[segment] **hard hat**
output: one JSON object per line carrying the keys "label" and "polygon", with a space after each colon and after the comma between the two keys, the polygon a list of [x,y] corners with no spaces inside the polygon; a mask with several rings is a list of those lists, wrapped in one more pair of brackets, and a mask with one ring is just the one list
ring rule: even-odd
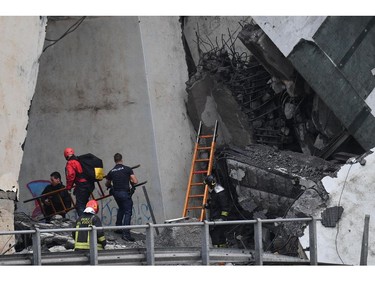
{"label": "hard hat", "polygon": [[87,202],[85,211],[83,212],[90,212],[92,208],[92,210],[96,213],[94,214],[97,214],[99,210],[99,206],[96,200],[91,200]]}
{"label": "hard hat", "polygon": [[74,152],[73,148],[65,148],[64,152],[64,156],[66,159],[69,155],[73,155],[74,153]]}
{"label": "hard hat", "polygon": [[211,186],[215,186],[216,184],[216,180],[214,176],[213,175],[209,175],[204,179],[203,183],[208,185]]}

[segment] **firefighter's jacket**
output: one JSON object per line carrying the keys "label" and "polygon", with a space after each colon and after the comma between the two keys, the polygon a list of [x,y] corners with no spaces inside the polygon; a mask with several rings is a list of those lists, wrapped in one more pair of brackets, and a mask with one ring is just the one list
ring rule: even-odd
{"label": "firefighter's jacket", "polygon": [[210,197],[208,201],[207,208],[209,209],[210,219],[210,220],[214,220],[221,219],[226,220],[229,214],[230,208],[230,203],[227,192],[220,184],[218,184],[213,188],[215,189],[210,190]]}
{"label": "firefighter's jacket", "polygon": [[[74,231],[72,234],[75,241],[75,245],[74,250],[90,250],[90,231]],[[77,228],[84,228],[94,226],[101,227],[102,225],[100,218],[96,215],[89,213],[83,213],[81,217],[77,220],[74,227]],[[97,244],[98,250],[103,250],[106,244],[106,239],[103,231],[98,229],[97,234]]]}

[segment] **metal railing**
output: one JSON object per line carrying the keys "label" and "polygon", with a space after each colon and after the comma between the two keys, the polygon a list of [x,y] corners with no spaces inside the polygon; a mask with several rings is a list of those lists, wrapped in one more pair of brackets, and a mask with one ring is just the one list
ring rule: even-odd
{"label": "metal railing", "polygon": [[308,218],[267,219],[246,220],[226,221],[213,222],[212,221],[156,224],[150,223],[143,225],[117,226],[111,226],[79,228],[42,229],[14,231],[0,231],[0,235],[27,234],[32,234],[32,265],[42,265],[41,233],[58,232],[90,231],[90,240],[89,261],[90,265],[98,265],[97,231],[102,230],[145,229],[146,235],[146,265],[155,265],[155,233],[158,228],[181,227],[201,226],[202,230],[201,261],[202,265],[210,265],[211,254],[214,249],[210,247],[209,226],[214,225],[239,225],[254,224],[255,260],[255,265],[263,265],[264,254],[263,250],[262,231],[263,224],[272,223],[299,222],[306,222],[309,226],[309,238],[310,260],[310,265],[317,265],[317,233],[316,222],[322,219]]}

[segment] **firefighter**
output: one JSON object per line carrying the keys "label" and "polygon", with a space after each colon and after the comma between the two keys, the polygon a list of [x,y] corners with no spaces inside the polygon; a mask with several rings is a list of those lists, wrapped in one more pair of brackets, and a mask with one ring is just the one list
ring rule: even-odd
{"label": "firefighter", "polygon": [[[226,221],[228,217],[230,209],[230,205],[228,196],[227,192],[224,187],[217,183],[215,177],[212,175],[208,175],[203,182],[204,184],[208,185],[209,191],[209,198],[205,207],[209,210],[209,221]],[[227,227],[224,225],[214,225],[210,227],[210,235],[213,247],[223,248],[227,246],[225,232]]]}
{"label": "firefighter", "polygon": [[[100,218],[96,215],[99,210],[99,206],[96,200],[91,200],[86,204],[86,208],[81,216],[77,220],[73,227],[78,228],[82,228],[94,226],[101,227],[102,225]],[[76,231],[72,233],[75,243],[74,250],[90,250],[90,231]],[[106,243],[106,239],[103,231],[98,229],[97,234],[97,246],[98,250],[104,250]]]}

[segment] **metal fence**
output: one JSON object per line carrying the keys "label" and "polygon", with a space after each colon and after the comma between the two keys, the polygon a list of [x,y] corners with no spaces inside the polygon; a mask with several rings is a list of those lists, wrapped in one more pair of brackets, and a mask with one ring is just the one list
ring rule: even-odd
{"label": "metal fence", "polygon": [[188,222],[156,224],[149,223],[145,225],[114,226],[78,228],[42,229],[14,231],[0,231],[0,235],[32,234],[32,265],[42,265],[41,233],[58,232],[90,231],[90,240],[89,261],[90,265],[98,265],[97,230],[104,230],[131,229],[145,229],[146,235],[146,265],[155,265],[155,242],[154,244],[155,233],[159,228],[199,226],[202,228],[201,251],[201,265],[210,265],[211,254],[214,249],[210,246],[209,225],[239,225],[254,224],[254,238],[255,242],[254,261],[254,265],[263,265],[264,257],[262,235],[262,228],[263,224],[274,223],[297,222],[303,222],[309,224],[309,235],[310,265],[317,265],[317,239],[316,222],[322,219],[308,218],[267,219],[247,220],[225,221],[214,222],[210,221],[198,222]]}

